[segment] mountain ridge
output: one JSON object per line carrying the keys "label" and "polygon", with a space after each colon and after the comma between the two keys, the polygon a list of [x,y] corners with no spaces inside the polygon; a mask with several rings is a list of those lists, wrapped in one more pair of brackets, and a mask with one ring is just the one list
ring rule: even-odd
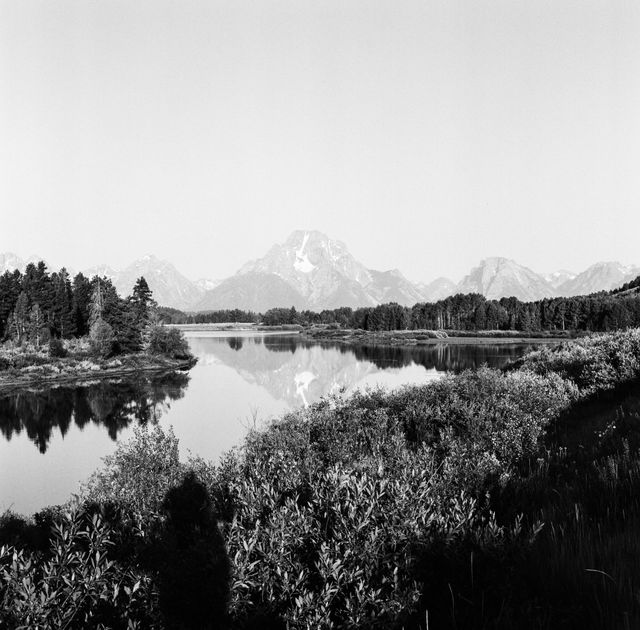
{"label": "mountain ridge", "polygon": [[[215,280],[204,278],[194,281],[186,277],[170,262],[149,254],[134,261],[119,271],[104,263],[84,270],[84,275],[98,275],[110,278],[121,295],[128,295],[138,277],[145,276],[158,304],[183,310],[216,310],[236,308],[262,312],[274,307],[295,307],[299,309],[323,310],[348,306],[354,308],[392,302],[410,306],[419,302],[433,302],[460,293],[481,293],[490,300],[514,296],[523,301],[534,301],[545,298],[577,296],[612,290],[632,281],[640,274],[640,265],[623,265],[616,261],[599,261],[579,273],[563,270],[542,275],[506,257],[486,257],[457,283],[443,276],[428,283],[410,281],[397,269],[382,271],[368,268],[352,256],[344,242],[331,238],[316,230],[295,230],[281,243],[272,245],[264,256],[248,261],[232,276]],[[18,269],[22,272],[28,263],[41,259],[35,255],[25,260],[13,252],[0,253],[0,274]]]}

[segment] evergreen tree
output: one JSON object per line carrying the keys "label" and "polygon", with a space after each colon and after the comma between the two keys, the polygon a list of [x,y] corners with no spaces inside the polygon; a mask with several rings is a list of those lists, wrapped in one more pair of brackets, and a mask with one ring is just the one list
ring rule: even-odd
{"label": "evergreen tree", "polygon": [[81,336],[88,334],[89,328],[90,307],[92,295],[92,289],[90,281],[82,273],[78,273],[73,280],[72,292],[73,296],[72,303],[72,317],[76,335]]}
{"label": "evergreen tree", "polygon": [[126,312],[126,345],[128,350],[133,351],[139,351],[145,345],[148,340],[148,330],[153,320],[157,319],[155,310],[156,305],[152,297],[152,292],[147,282],[144,277],[139,277],[133,288],[132,294],[128,301]]}
{"label": "evergreen tree", "polygon": [[61,338],[66,338],[75,333],[75,328],[72,309],[73,301],[73,294],[69,276],[65,268],[63,268],[57,273],[52,274],[51,281],[53,290],[52,311],[52,332],[57,336]]}
{"label": "evergreen tree", "polygon": [[21,291],[22,275],[18,270],[11,272],[8,271],[0,276],[0,340],[11,334],[10,327],[12,314]]}

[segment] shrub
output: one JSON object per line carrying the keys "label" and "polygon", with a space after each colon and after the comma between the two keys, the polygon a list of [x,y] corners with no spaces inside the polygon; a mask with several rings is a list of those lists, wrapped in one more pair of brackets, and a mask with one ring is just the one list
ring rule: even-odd
{"label": "shrub", "polygon": [[149,626],[155,613],[149,578],[133,568],[121,566],[110,559],[110,551],[113,545],[108,527],[97,514],[88,520],[79,510],[62,517],[54,524],[49,554],[45,556],[9,546],[0,547],[0,592],[2,596],[0,611],[0,626],[10,628],[76,629],[114,627],[140,628]]}
{"label": "shrub", "polygon": [[527,369],[543,375],[553,372],[575,384],[584,396],[612,388],[621,382],[640,377],[640,328],[627,331],[591,336],[552,348],[547,347],[529,354],[515,363],[514,367]]}
{"label": "shrub", "polygon": [[67,356],[68,352],[65,347],[62,340],[58,338],[53,337],[49,340],[48,349],[48,353],[51,358],[63,358]]}
{"label": "shrub", "polygon": [[187,359],[192,356],[190,352],[187,340],[179,329],[162,326],[155,326],[150,329],[149,335],[148,348],[151,353],[167,356],[176,359]]}
{"label": "shrub", "polygon": [[115,502],[133,513],[140,524],[147,523],[152,520],[158,520],[164,498],[169,489],[179,484],[185,474],[185,467],[179,460],[178,441],[170,428],[166,433],[158,426],[150,428],[144,426],[135,428],[133,440],[118,445],[115,453],[104,458],[104,467],[93,474],[83,489],[83,497],[87,500],[99,503]]}

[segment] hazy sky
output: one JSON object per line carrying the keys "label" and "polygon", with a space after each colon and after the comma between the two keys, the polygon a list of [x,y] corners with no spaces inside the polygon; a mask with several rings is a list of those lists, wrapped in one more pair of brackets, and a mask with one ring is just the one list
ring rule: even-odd
{"label": "hazy sky", "polygon": [[296,229],[318,229],[344,241],[359,261],[376,268],[398,267],[411,279],[429,280],[442,274],[458,279],[483,257],[501,254],[540,271],[583,268],[598,260],[640,261],[640,2],[612,0],[467,0],[365,0],[218,1],[0,0],[0,251],[42,255],[54,263],[79,268],[103,262],[119,267],[148,252],[172,260],[188,277],[226,277]]}

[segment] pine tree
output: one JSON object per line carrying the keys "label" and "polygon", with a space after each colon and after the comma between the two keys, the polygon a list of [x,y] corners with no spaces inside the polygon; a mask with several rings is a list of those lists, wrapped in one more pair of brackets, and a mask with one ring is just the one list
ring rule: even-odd
{"label": "pine tree", "polygon": [[132,294],[128,301],[128,341],[129,349],[133,351],[138,351],[148,342],[148,332],[152,321],[156,320],[156,304],[152,297],[152,292],[147,282],[144,277],[140,277],[136,282],[133,289]]}
{"label": "pine tree", "polygon": [[73,295],[69,276],[65,268],[61,268],[60,272],[52,274],[51,278],[53,291],[52,309],[53,317],[53,330],[58,337],[65,338],[71,336],[75,331],[74,320],[72,314]]}
{"label": "pine tree", "polygon": [[72,317],[75,328],[75,334],[81,337],[89,333],[89,311],[92,295],[92,289],[90,281],[82,273],[78,273],[73,280],[72,295],[73,293],[72,306]]}
{"label": "pine tree", "polygon": [[11,272],[8,271],[0,276],[0,340],[11,333],[10,329],[11,325],[11,318],[21,291],[22,275],[18,270]]}

